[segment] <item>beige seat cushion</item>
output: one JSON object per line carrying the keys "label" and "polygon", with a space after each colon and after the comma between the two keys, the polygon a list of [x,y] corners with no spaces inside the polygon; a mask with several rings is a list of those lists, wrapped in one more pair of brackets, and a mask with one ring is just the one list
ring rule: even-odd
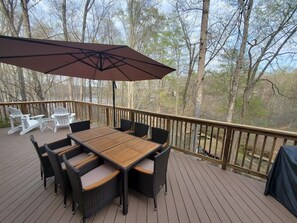
{"label": "beige seat cushion", "polygon": [[81,177],[82,187],[85,191],[86,190],[96,187],[97,187],[101,185],[111,179],[119,173],[119,171],[115,169],[111,166],[107,164],[103,164],[87,173],[82,176]]}
{"label": "beige seat cushion", "polygon": [[[82,153],[69,159],[68,160],[69,163],[73,166],[77,165],[78,164],[82,161],[92,156],[88,155],[90,154],[84,153]],[[64,162],[62,162],[61,165],[63,170],[66,170],[66,167]]]}
{"label": "beige seat cushion", "polygon": [[141,172],[149,174],[153,174],[154,170],[154,161],[146,158],[147,159],[145,159],[135,166],[134,169]]}
{"label": "beige seat cushion", "polygon": [[[61,147],[54,150],[51,151],[54,151],[55,154],[59,153],[72,147],[72,145],[66,145],[68,146]],[[46,152],[42,154],[43,157],[48,156],[48,155]]]}

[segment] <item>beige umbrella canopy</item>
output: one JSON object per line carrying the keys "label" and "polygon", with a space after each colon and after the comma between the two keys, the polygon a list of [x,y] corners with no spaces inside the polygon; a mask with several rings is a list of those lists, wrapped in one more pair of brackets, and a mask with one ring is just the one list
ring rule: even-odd
{"label": "beige umbrella canopy", "polygon": [[15,37],[0,36],[0,62],[9,64],[41,72],[47,74],[54,74],[96,80],[129,81],[160,79],[169,73],[175,70],[144,55],[124,45],[114,45],[72,42],[35,39],[31,39]]}

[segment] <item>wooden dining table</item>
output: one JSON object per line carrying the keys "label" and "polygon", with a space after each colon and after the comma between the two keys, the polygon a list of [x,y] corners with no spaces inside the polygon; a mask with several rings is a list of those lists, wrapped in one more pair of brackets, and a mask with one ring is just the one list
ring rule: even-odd
{"label": "wooden dining table", "polygon": [[129,170],[142,160],[151,154],[159,149],[161,145],[157,143],[147,140],[107,127],[99,127],[79,132],[68,134],[68,137],[92,151],[95,154],[111,163],[117,168],[121,171],[122,177],[123,206],[123,213],[125,216],[128,212],[128,174]]}

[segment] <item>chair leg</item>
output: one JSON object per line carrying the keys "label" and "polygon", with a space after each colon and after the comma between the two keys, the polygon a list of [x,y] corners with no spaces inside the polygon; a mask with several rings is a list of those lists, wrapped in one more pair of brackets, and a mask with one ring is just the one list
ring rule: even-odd
{"label": "chair leg", "polygon": [[41,175],[41,179],[43,179],[43,172],[42,168],[40,169]]}
{"label": "chair leg", "polygon": [[157,206],[156,197],[154,195],[153,199],[154,203],[154,210],[157,211]]}
{"label": "chair leg", "polygon": [[58,184],[54,183],[55,189],[55,194],[57,194],[57,185]]}
{"label": "chair leg", "polygon": [[76,202],[72,201],[72,214],[74,215],[76,212],[75,203]]}
{"label": "chair leg", "polygon": [[43,178],[44,182],[44,187],[46,190],[46,177]]}
{"label": "chair leg", "polygon": [[167,195],[167,180],[165,176],[165,195]]}
{"label": "chair leg", "polygon": [[65,189],[64,194],[64,208],[68,207],[67,206],[67,193]]}

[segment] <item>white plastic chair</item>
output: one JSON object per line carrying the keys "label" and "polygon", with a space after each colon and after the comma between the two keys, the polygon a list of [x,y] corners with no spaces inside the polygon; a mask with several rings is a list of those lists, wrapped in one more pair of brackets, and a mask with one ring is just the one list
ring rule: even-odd
{"label": "white plastic chair", "polygon": [[[20,135],[23,135],[32,130],[38,127],[41,129],[42,127],[42,117],[45,115],[30,116],[30,114],[24,114],[18,109],[12,107],[8,107],[9,112],[11,113],[9,117],[10,119],[11,128],[8,132],[8,134],[12,134],[20,130],[21,129]],[[16,126],[14,125],[14,121],[15,119],[19,119],[21,123],[21,125]]]}
{"label": "white plastic chair", "polygon": [[69,127],[70,130],[70,128],[69,124],[73,122],[75,117],[75,113],[69,113],[67,108],[61,107],[56,107],[58,108],[54,108],[54,115],[53,113],[52,117],[54,120],[55,127],[54,128],[54,132],[57,132],[57,128],[64,127]]}

